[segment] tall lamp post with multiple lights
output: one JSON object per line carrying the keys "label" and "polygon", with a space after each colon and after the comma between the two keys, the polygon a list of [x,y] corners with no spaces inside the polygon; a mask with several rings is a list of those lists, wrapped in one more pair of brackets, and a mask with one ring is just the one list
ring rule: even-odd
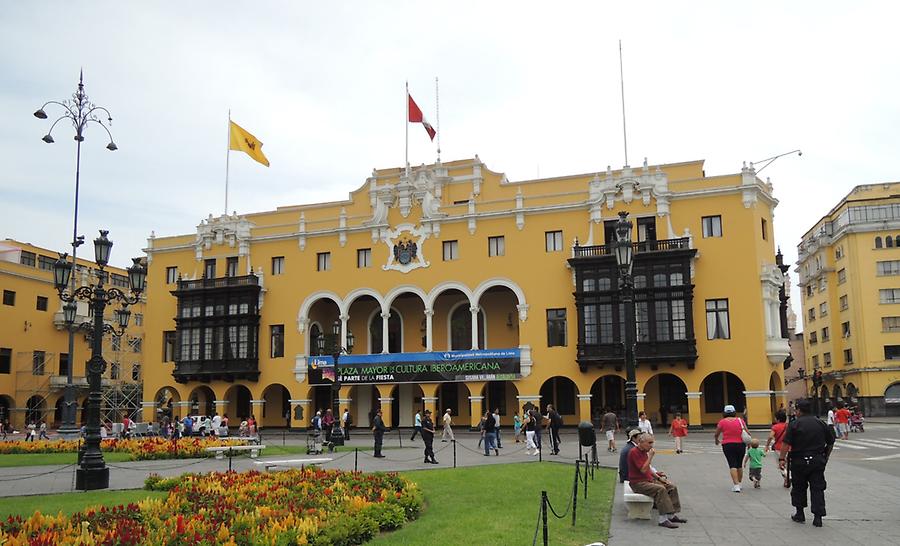
{"label": "tall lamp post with multiple lights", "polygon": [[[127,269],[131,295],[115,287],[104,288],[108,276],[105,270],[113,243],[107,237],[108,231],[100,230],[100,236],[94,240],[95,261],[99,269],[96,284],[82,286],[72,291],[66,292],[73,270],[72,264],[66,260],[66,255],[62,253],[53,266],[54,283],[60,299],[64,301],[64,316],[71,332],[80,329],[88,332],[91,345],[91,357],[87,364],[86,372],[89,387],[88,408],[84,447],[80,457],[80,466],[76,473],[76,489],[83,490],[106,489],[109,485],[109,470],[105,464],[100,447],[101,378],[107,366],[102,354],[103,335],[107,333],[122,337],[129,322],[130,312],[127,307],[138,302],[144,288],[147,273],[139,258],[133,258],[133,265]],[[93,311],[92,323],[75,324],[78,299],[87,303]],[[103,321],[106,306],[117,301],[122,305],[115,311],[117,328]]]}
{"label": "tall lamp post with multiple lights", "polygon": [[[340,356],[344,354],[351,354],[354,346],[354,337],[352,332],[348,328],[346,343],[346,347],[341,346],[341,321],[336,319],[332,325],[331,344],[327,343],[325,335],[320,335],[317,340],[319,354],[330,354],[333,358],[335,377],[332,387],[333,411],[333,415],[335,419],[335,423],[340,423],[340,411],[338,394],[341,388],[340,375],[338,365]],[[331,440],[334,444],[335,439],[338,439],[342,446],[343,440],[343,436],[340,427],[333,427],[331,434]],[[334,436],[337,430],[338,437]]]}
{"label": "tall lamp post with multiple lights", "polygon": [[[42,140],[50,145],[55,142],[52,136],[53,129],[61,120],[69,120],[75,129],[76,159],[74,214],[71,263],[74,271],[76,262],[77,249],[84,241],[83,236],[78,236],[78,206],[80,175],[80,160],[81,144],[85,138],[85,131],[89,123],[93,122],[101,126],[108,134],[110,141],[106,147],[109,151],[116,151],[117,147],[106,124],[112,121],[111,115],[107,109],[93,104],[84,91],[83,74],[81,72],[77,89],[70,99],[62,101],[48,101],[33,114],[36,118],[44,120],[49,117],[44,109],[51,105],[61,107],[62,115],[55,120]],[[73,378],[74,348],[74,331],[70,330],[68,341],[68,361],[61,426],[58,432],[64,436],[75,435],[79,432],[75,420],[77,402]],[[75,275],[71,279],[70,292],[75,292]],[[98,114],[105,115],[105,122]]]}
{"label": "tall lamp post with multiple lights", "polygon": [[616,241],[614,249],[619,274],[621,299],[625,313],[625,327],[624,354],[626,374],[625,392],[626,404],[626,424],[627,430],[636,427],[638,423],[636,365],[635,349],[636,341],[636,331],[633,277],[632,273],[634,252],[632,241],[632,222],[628,220],[628,212],[619,212],[619,219],[615,225]]}

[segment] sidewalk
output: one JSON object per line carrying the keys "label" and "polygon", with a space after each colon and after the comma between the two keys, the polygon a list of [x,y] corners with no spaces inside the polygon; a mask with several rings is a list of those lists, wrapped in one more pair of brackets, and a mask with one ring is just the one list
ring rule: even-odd
{"label": "sidewalk", "polygon": [[[731,546],[757,544],[771,544],[875,545],[900,544],[900,524],[898,518],[897,497],[900,490],[900,479],[883,473],[835,461],[830,462],[826,471],[828,486],[826,493],[827,516],[823,528],[811,527],[812,517],[807,508],[807,524],[792,523],[789,516],[793,511],[788,490],[783,488],[776,464],[777,460],[771,452],[764,463],[762,489],[755,490],[745,477],[743,493],[733,493],[724,456],[714,453],[690,452],[691,442],[685,445],[686,453],[679,455],[671,453],[672,439],[660,436],[654,466],[667,473],[678,487],[683,510],[680,515],[689,521],[677,529],[658,528],[655,510],[651,520],[627,520],[621,485],[617,485],[611,522],[609,544],[614,546],[631,543],[640,545],[725,544]],[[713,438],[702,433],[691,437],[698,446]],[[603,453],[600,458],[603,463],[610,464],[613,457]]]}

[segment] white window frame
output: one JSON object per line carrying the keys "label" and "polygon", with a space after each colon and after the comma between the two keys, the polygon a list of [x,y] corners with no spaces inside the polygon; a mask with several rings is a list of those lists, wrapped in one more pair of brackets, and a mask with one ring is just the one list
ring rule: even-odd
{"label": "white window frame", "polygon": [[285,256],[275,256],[271,258],[272,264],[272,276],[284,274],[285,268]]}
{"label": "white window frame", "polygon": [[730,332],[730,313],[729,302],[727,298],[721,298],[719,299],[710,299],[705,301],[706,316],[707,324],[707,335],[709,340],[718,339],[731,339]]}
{"label": "white window frame", "polygon": [[442,241],[443,261],[451,261],[459,259],[459,244],[458,240]]}
{"label": "white window frame", "polygon": [[324,271],[328,271],[332,268],[330,267],[331,263],[331,252],[318,252],[317,255],[317,271],[321,272]]}
{"label": "white window frame", "polygon": [[175,284],[177,281],[178,271],[176,266],[168,266],[166,269],[166,284]]}
{"label": "white window frame", "polygon": [[372,265],[372,248],[362,248],[357,250],[357,269],[370,268]]}
{"label": "white window frame", "polygon": [[502,236],[492,236],[488,237],[488,253],[489,257],[496,257],[505,255],[505,237],[501,235]]}
{"label": "white window frame", "polygon": [[545,252],[561,252],[563,249],[563,230],[545,231]]}
{"label": "white window frame", "polygon": [[712,216],[705,216],[701,218],[702,226],[702,234],[703,238],[723,237],[723,224],[721,215],[714,215]]}

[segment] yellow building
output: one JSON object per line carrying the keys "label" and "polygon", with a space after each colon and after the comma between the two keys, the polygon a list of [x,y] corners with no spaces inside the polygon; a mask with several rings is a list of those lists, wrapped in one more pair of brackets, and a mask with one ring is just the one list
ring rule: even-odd
{"label": "yellow building", "polygon": [[[772,226],[773,188],[756,177],[752,165],[733,175],[707,177],[699,161],[516,182],[490,170],[477,158],[414,168],[376,170],[346,201],[281,207],[274,211],[206,218],[194,233],[148,240],[148,329],[144,419],[225,412],[231,420],[253,414],[263,426],[306,427],[314,410],[349,406],[356,426],[367,426],[373,408],[383,407],[387,426],[411,426],[416,409],[451,410],[457,425],[477,425],[482,411],[499,407],[506,427],[523,404],[555,404],[568,426],[593,417],[605,406],[624,411],[624,377],[621,314],[614,259],[607,246],[620,211],[628,211],[634,223],[639,406],[658,422],[681,410],[694,426],[716,422],[727,402],[746,410],[751,424],[770,424],[773,408],[783,402],[783,365],[789,344],[780,332],[778,291],[785,279],[775,263]],[[343,348],[353,341],[352,354],[339,357],[340,389],[332,393],[335,370],[330,353],[334,327]],[[326,356],[319,355],[319,338],[325,340]]]}
{"label": "yellow building", "polygon": [[[82,411],[77,414],[78,424],[86,418],[87,384],[84,365],[90,357],[90,347],[81,331],[75,334],[74,358],[69,355],[68,333],[63,317],[62,304],[53,285],[53,264],[58,258],[57,252],[9,239],[0,242],[0,289],[3,293],[0,310],[0,419],[7,420],[19,430],[28,422],[45,420],[50,427],[56,427],[62,420],[63,391],[66,384],[69,363],[74,361],[73,382],[78,388],[77,400]],[[132,318],[123,338],[104,337],[104,358],[109,362],[104,377],[104,418],[116,420],[125,414],[140,415],[144,302],[131,307]],[[78,259],[78,269],[73,273],[78,287],[95,282],[97,269],[92,261]],[[108,285],[128,288],[127,271],[107,265]],[[76,324],[89,321],[90,310],[86,303],[78,302]],[[109,318],[114,315],[110,307]]]}
{"label": "yellow building", "polygon": [[[900,415],[900,276],[900,183],[858,185],[808,232],[798,246],[798,270],[803,297],[804,340],[806,355],[806,376],[810,378],[817,369],[822,372],[823,383],[818,394],[833,403],[839,401],[858,402],[867,416]],[[808,380],[808,389],[814,390],[812,382]]]}

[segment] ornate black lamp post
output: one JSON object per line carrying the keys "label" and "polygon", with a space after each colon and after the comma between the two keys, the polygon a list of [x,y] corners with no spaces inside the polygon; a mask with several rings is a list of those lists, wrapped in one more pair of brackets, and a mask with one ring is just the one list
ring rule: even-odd
{"label": "ornate black lamp post", "polygon": [[[47,133],[42,139],[46,143],[51,144],[55,142],[51,134],[56,124],[65,119],[70,120],[75,130],[76,152],[76,165],[72,257],[71,264],[74,269],[76,261],[77,247],[84,243],[84,236],[78,236],[78,205],[80,174],[80,156],[81,144],[84,140],[85,130],[91,121],[99,125],[108,133],[110,141],[106,148],[111,151],[118,150],[106,125],[112,121],[111,115],[106,108],[94,105],[84,92],[83,73],[80,75],[78,87],[71,100],[57,101],[49,101],[33,113],[35,117],[43,120],[49,118],[44,110],[49,105],[62,107],[62,115],[54,121]],[[58,432],[64,436],[77,434],[78,430],[75,421],[77,400],[73,378],[74,348],[74,332],[70,330],[68,342],[68,357],[67,376],[61,425]],[[71,292],[75,292],[75,277],[72,276]],[[106,117],[105,121],[96,114],[102,114]]]}
{"label": "ornate black lamp post", "polygon": [[619,213],[620,217],[616,224],[615,230],[617,239],[614,248],[619,274],[621,299],[625,312],[625,327],[624,354],[626,374],[625,392],[626,402],[626,427],[630,429],[637,426],[638,419],[637,398],[636,361],[635,356],[636,328],[632,270],[633,266],[632,223],[627,219],[628,213],[623,211]]}
{"label": "ornate black lamp post", "polygon": [[[109,485],[109,470],[105,464],[100,447],[101,378],[107,366],[102,354],[103,334],[109,333],[115,336],[123,335],[131,314],[127,307],[139,301],[139,296],[145,285],[147,270],[140,264],[140,258],[133,258],[133,265],[127,269],[132,296],[115,287],[105,288],[107,274],[105,270],[113,243],[107,237],[108,231],[100,230],[100,236],[94,240],[95,261],[99,269],[96,285],[82,286],[70,292],[65,292],[74,268],[66,259],[67,255],[62,253],[54,265],[54,283],[60,298],[65,301],[64,310],[65,319],[71,330],[81,329],[90,331],[91,357],[87,364],[87,376],[89,387],[88,409],[84,448],[80,458],[80,467],[76,473],[76,489],[83,490],[106,489]],[[93,322],[74,325],[78,300],[88,302],[93,312]],[[115,311],[118,328],[104,322],[104,313],[107,305],[118,300],[123,305]]]}
{"label": "ornate black lamp post", "polygon": [[[354,346],[354,337],[352,332],[348,330],[347,334],[346,347],[341,346],[341,321],[337,319],[332,324],[331,342],[329,347],[326,341],[325,335],[320,335],[317,339],[319,354],[331,354],[333,358],[335,370],[335,378],[332,385],[333,415],[335,419],[335,423],[340,423],[340,411],[338,394],[341,387],[340,376],[338,367],[339,359],[342,354],[351,354]],[[333,428],[331,438],[333,443],[336,438],[335,431],[337,431],[338,439],[342,442],[343,438],[340,427]]]}

